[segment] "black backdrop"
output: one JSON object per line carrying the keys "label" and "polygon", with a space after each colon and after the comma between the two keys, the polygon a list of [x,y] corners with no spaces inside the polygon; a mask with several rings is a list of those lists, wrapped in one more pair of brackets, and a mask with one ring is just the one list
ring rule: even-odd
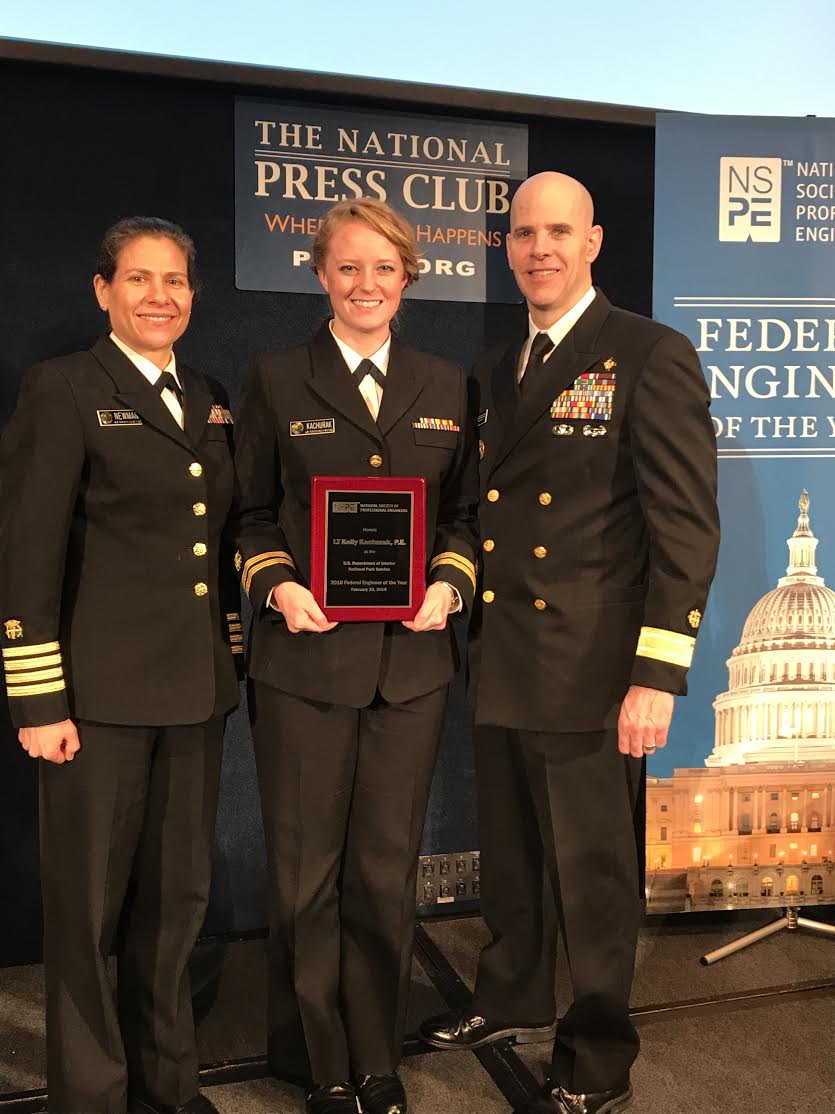
{"label": "black backdrop", "polygon": [[[104,326],[90,287],[96,249],[103,229],[120,217],[140,213],[160,215],[181,223],[196,239],[203,287],[187,334],[177,347],[186,361],[224,381],[236,401],[247,362],[260,350],[294,344],[308,337],[326,315],[323,298],[239,291],[234,286],[233,105],[236,93],[288,101],[306,101],[427,113],[426,106],[400,100],[372,101],[360,95],[319,95],[214,81],[139,75],[32,62],[7,61],[0,65],[0,326],[0,423],[12,412],[21,373],[36,360],[88,347]],[[558,168],[583,180],[591,190],[606,237],[595,280],[616,304],[647,314],[651,310],[653,131],[650,127],[585,120],[511,115],[497,111],[492,116],[529,125],[529,172]],[[264,925],[263,860],[259,810],[245,713],[239,710],[228,729],[208,932],[236,932]],[[0,711],[0,965],[37,960],[40,946],[35,764],[19,749],[4,706]],[[467,850],[477,846],[469,734],[460,678],[455,686],[424,837],[425,851]],[[399,331],[406,341],[468,364],[482,346],[522,326],[520,307],[414,301],[406,305]],[[475,112],[456,106],[452,114],[489,118],[482,102]]]}

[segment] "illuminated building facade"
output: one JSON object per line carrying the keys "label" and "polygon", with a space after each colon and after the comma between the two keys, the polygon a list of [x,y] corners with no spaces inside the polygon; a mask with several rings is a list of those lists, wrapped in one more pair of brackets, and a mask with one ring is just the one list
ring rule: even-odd
{"label": "illuminated building facade", "polygon": [[789,541],[789,565],[785,577],[754,606],[745,623],[740,642],[728,660],[729,686],[714,702],[716,725],[714,748],[701,769],[676,769],[671,778],[647,778],[646,858],[649,911],[720,907],[812,905],[835,900],[835,591],[827,588],[815,565],[816,540],[810,528],[808,493],[802,492],[797,528]]}

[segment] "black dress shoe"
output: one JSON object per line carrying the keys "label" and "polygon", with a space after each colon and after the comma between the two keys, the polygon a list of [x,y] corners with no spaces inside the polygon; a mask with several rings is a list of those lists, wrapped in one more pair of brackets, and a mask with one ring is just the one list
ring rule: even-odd
{"label": "black dress shoe", "polygon": [[218,1110],[211,1101],[203,1094],[199,1094],[184,1104],[176,1106],[161,1104],[148,1099],[133,1097],[129,1100],[128,1106],[129,1114],[219,1114]]}
{"label": "black dress shoe", "polygon": [[459,1009],[423,1022],[418,1030],[423,1041],[435,1049],[476,1049],[500,1040],[508,1040],[518,1045],[552,1041],[556,1031],[556,1025],[521,1025],[488,1019],[467,1009]]}
{"label": "black dress shoe", "polygon": [[306,1114],[357,1114],[357,1093],[354,1087],[348,1082],[315,1086],[307,1092],[306,1102]]}
{"label": "black dress shoe", "polygon": [[557,1097],[558,1091],[551,1092],[550,1088],[521,1106],[514,1108],[513,1114],[564,1114],[564,1110]]}
{"label": "black dress shoe", "polygon": [[614,1088],[603,1092],[577,1093],[570,1092],[561,1087],[551,1089],[550,1084],[543,1093],[521,1107],[515,1109],[514,1114],[615,1114],[626,1109],[631,1103],[633,1092],[628,1080]]}
{"label": "black dress shoe", "polygon": [[396,1074],[379,1076],[372,1075],[359,1077],[357,1088],[364,1114],[407,1114],[407,1099],[402,1083]]}

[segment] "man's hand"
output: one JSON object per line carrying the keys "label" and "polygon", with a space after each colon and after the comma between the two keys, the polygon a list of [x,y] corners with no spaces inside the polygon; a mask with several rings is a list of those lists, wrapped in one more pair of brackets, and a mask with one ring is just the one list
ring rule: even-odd
{"label": "man's hand", "polygon": [[334,629],[338,624],[334,622],[329,622],[309,590],[296,582],[288,581],[274,587],[272,591],[272,601],[284,617],[290,633],[309,632],[322,633]]}
{"label": "man's hand", "polygon": [[452,594],[446,584],[437,582],[432,584],[427,588],[424,600],[418,612],[412,621],[403,621],[402,625],[413,632],[420,632],[432,630],[443,630],[446,625],[447,619],[452,603]]}
{"label": "man's hand", "polygon": [[618,723],[618,749],[622,754],[640,758],[665,747],[674,705],[674,696],[668,692],[632,685],[623,700]]}
{"label": "man's hand", "polygon": [[18,736],[22,747],[33,758],[40,758],[58,764],[71,761],[81,746],[76,727],[72,721],[68,719],[61,722],[41,726],[20,728]]}

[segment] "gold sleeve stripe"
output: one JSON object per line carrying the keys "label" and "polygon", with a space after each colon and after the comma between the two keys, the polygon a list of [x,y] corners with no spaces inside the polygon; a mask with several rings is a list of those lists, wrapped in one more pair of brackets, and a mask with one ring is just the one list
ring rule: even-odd
{"label": "gold sleeve stripe", "polygon": [[234,612],[232,613],[226,613],[226,619],[232,621],[240,619],[240,612]]}
{"label": "gold sleeve stripe", "polygon": [[243,640],[242,635],[238,635],[232,634],[230,637],[230,644],[234,644],[241,643],[242,645]]}
{"label": "gold sleeve stripe", "polygon": [[454,552],[448,551],[436,555],[432,560],[430,564],[430,572],[439,566],[445,564],[450,565],[465,573],[475,589],[476,585],[476,567],[474,563],[462,555]]}
{"label": "gold sleeve stripe", "polygon": [[245,564],[242,575],[242,586],[245,593],[249,595],[252,579],[256,574],[273,565],[284,565],[295,569],[295,563],[289,554],[284,551],[275,551],[268,553],[264,553],[250,559]]}
{"label": "gold sleeve stripe", "polygon": [[230,632],[237,631],[242,631],[242,624],[239,622],[229,622],[228,627]]}
{"label": "gold sleeve stripe", "polygon": [[250,558],[245,562],[242,571],[242,578],[245,578],[251,571],[254,566],[269,558],[275,558],[284,559],[293,563],[289,553],[285,551],[265,551]]}
{"label": "gold sleeve stripe", "polygon": [[8,691],[9,698],[16,697],[22,697],[43,695],[64,690],[66,687],[64,680],[60,680],[27,686],[16,687]]}
{"label": "gold sleeve stripe", "polygon": [[238,654],[243,653],[243,645],[231,645],[231,652],[234,654]]}
{"label": "gold sleeve stripe", "polygon": [[651,627],[642,627],[635,655],[649,658],[687,668],[691,665],[695,644],[695,638],[672,631]]}
{"label": "gold sleeve stripe", "polygon": [[10,660],[5,663],[5,671],[7,673],[35,668],[44,668],[62,664],[62,657],[60,653],[42,656],[32,659]]}
{"label": "gold sleeve stripe", "polygon": [[60,643],[57,641],[41,644],[16,647],[9,647],[3,648],[2,653],[4,659],[34,656],[49,653],[60,650]]}
{"label": "gold sleeve stripe", "polygon": [[14,686],[31,682],[51,680],[63,677],[63,670],[60,665],[56,668],[46,669],[40,669],[32,672],[20,673],[7,677],[7,687]]}

